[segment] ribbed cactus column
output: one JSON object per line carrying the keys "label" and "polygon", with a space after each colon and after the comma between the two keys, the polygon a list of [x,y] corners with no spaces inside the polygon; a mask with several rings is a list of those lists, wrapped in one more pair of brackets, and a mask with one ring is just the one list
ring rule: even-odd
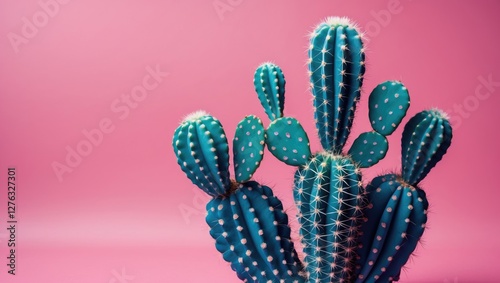
{"label": "ribbed cactus column", "polygon": [[357,235],[357,223],[361,215],[361,178],[359,170],[349,158],[324,152],[315,156],[295,174],[294,198],[299,210],[298,220],[301,226],[300,230],[304,246],[306,269],[310,282],[347,282],[354,268],[353,264]]}
{"label": "ribbed cactus column", "polygon": [[311,36],[309,51],[309,70],[311,89],[314,96],[315,120],[322,146],[326,150],[341,152],[350,132],[354,116],[356,105],[359,100],[365,69],[365,64],[363,43],[355,25],[346,18],[332,17],[318,25]]}
{"label": "ribbed cactus column", "polygon": [[361,227],[361,236],[358,250],[357,271],[357,282],[391,282],[399,279],[401,269],[413,252],[424,231],[427,220],[428,203],[425,192],[417,185],[442,158],[451,144],[452,130],[445,112],[435,109],[418,113],[405,126],[402,139],[402,156],[403,170],[402,174],[389,174],[375,178],[367,187],[368,200],[370,204],[363,212],[365,216],[365,221]]}

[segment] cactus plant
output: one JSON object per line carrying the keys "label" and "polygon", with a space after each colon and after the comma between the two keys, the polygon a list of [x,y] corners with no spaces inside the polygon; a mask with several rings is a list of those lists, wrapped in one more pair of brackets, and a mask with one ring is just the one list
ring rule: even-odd
{"label": "cactus plant", "polygon": [[[254,76],[254,88],[270,122],[266,130],[260,119],[252,115],[246,117],[238,124],[233,141],[235,180],[230,179],[228,147],[224,131],[219,121],[205,113],[197,113],[187,117],[175,132],[173,145],[181,168],[192,182],[214,198],[207,205],[207,221],[217,249],[236,272],[239,278],[247,282],[388,282],[398,280],[400,271],[416,247],[425,227],[428,204],[425,193],[418,185],[445,153],[451,142],[451,128],[444,113],[435,109],[419,113],[406,124],[402,140],[402,174],[387,174],[374,179],[364,188],[360,170],[373,166],[385,157],[389,147],[387,137],[393,133],[405,116],[410,104],[408,89],[400,81],[387,81],[380,84],[370,93],[368,104],[371,130],[360,134],[352,143],[349,149],[345,149],[353,123],[356,106],[360,99],[365,69],[365,59],[362,35],[357,26],[347,19],[333,17],[319,24],[311,35],[308,64],[316,127],[323,150],[312,153],[309,138],[301,124],[295,118],[284,116],[285,78],[281,67],[269,62],[259,65]],[[296,166],[293,195],[298,211],[299,231],[304,255],[302,264],[290,238],[290,228],[280,200],[274,196],[271,189],[250,180],[262,161],[265,145],[276,158],[290,166]]]}

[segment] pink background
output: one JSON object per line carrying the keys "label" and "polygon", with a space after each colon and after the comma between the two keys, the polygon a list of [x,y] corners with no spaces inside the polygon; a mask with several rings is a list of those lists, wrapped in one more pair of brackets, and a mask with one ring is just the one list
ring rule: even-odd
{"label": "pink background", "polygon": [[[482,282],[499,280],[500,229],[497,181],[500,156],[498,136],[500,78],[498,33],[500,5],[497,1],[454,1],[451,6],[443,1],[382,0],[378,1],[315,1],[314,6],[306,1],[250,1],[238,0],[194,1],[67,1],[47,18],[36,0],[12,1],[2,0],[0,6],[0,248],[0,282],[134,282],[240,282],[215,249],[204,220],[204,208],[207,198],[190,184],[178,167],[170,144],[173,131],[183,116],[194,110],[205,109],[221,120],[229,136],[233,135],[236,124],[246,114],[257,114],[268,122],[253,91],[252,76],[259,63],[270,60],[283,67],[287,81],[286,114],[298,118],[308,131],[314,149],[318,150],[305,66],[308,31],[324,17],[334,15],[352,17],[367,33],[368,66],[363,96],[353,134],[369,129],[366,107],[367,95],[376,84],[388,79],[402,79],[409,89],[412,99],[409,115],[431,106],[449,110],[455,125],[454,140],[450,151],[424,182],[431,203],[430,222],[421,245],[402,276],[401,282]],[[17,276],[7,275],[6,190],[8,166],[17,167],[18,187]],[[255,179],[273,187],[292,217],[294,211],[291,193],[292,168],[280,163],[268,153]],[[68,146],[74,149],[87,140],[81,131],[96,129],[104,118],[114,127],[70,173],[63,174],[61,183],[52,167],[53,162],[65,163]],[[148,74],[146,66],[157,67],[168,75],[125,115],[110,108],[124,94],[128,95]],[[378,173],[399,169],[400,128],[390,139],[391,149],[385,161],[365,172],[366,180]],[[33,23],[33,15],[39,28],[21,43],[11,44],[13,33],[23,37],[24,18]],[[226,11],[219,15],[213,4],[228,5]],[[183,215],[180,209],[189,209],[191,215]],[[493,84],[484,85],[489,76]]]}

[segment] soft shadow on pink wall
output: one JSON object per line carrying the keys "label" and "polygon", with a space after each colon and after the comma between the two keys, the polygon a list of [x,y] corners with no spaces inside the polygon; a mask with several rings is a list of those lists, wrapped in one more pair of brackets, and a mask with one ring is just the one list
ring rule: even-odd
{"label": "soft shadow on pink wall", "polygon": [[[494,123],[500,119],[499,104],[500,75],[497,33],[499,5],[496,1],[456,1],[451,5],[444,2],[399,0],[355,1],[316,1],[314,5],[305,2],[277,1],[84,1],[30,0],[21,2],[1,1],[0,6],[0,130],[2,134],[0,170],[6,180],[7,167],[16,167],[18,174],[18,256],[16,276],[7,275],[6,182],[2,182],[0,199],[0,282],[13,282],[239,282],[215,249],[204,221],[204,205],[208,199],[187,180],[177,166],[170,144],[173,131],[184,115],[202,108],[220,119],[231,137],[238,121],[248,113],[265,117],[253,90],[252,79],[254,70],[261,62],[270,60],[282,66],[287,80],[286,114],[299,119],[308,131],[314,149],[318,149],[306,72],[307,33],[323,18],[333,15],[352,17],[367,34],[368,66],[363,95],[352,137],[369,128],[366,109],[368,92],[378,83],[388,79],[401,79],[409,89],[412,100],[409,116],[425,108],[440,107],[450,112],[455,128],[452,148],[423,184],[431,201],[430,222],[423,241],[402,277],[402,282],[482,282],[500,280],[494,269],[500,250],[497,199],[500,195],[495,186],[497,162],[500,158]],[[294,217],[291,189],[293,169],[280,163],[268,154],[255,179],[272,187]],[[390,137],[391,149],[385,160],[365,173],[367,179],[387,170],[399,169],[400,129]]]}

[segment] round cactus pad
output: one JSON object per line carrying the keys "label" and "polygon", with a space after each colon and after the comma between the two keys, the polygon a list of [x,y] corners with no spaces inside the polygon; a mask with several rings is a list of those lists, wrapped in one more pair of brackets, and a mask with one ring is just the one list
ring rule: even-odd
{"label": "round cactus pad", "polygon": [[274,156],[288,165],[297,166],[306,164],[307,161],[311,154],[308,137],[303,128],[295,118],[285,117],[274,120],[269,126],[266,133],[266,142],[270,151]]}

